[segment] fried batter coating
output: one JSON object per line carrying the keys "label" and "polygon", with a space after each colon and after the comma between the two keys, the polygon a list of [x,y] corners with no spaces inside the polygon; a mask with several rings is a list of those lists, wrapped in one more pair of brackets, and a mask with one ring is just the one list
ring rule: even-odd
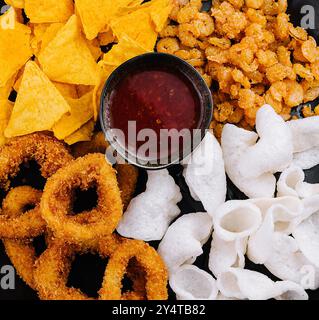
{"label": "fried batter coating", "polygon": [[43,177],[47,179],[58,170],[73,159],[65,145],[53,137],[40,133],[33,134],[11,139],[7,144],[0,148],[0,187],[6,190],[8,190],[10,186],[10,178],[14,178],[19,173],[20,165],[31,160],[35,160],[40,166],[40,170]]}
{"label": "fried batter coating", "polygon": [[[3,203],[3,211],[6,211],[6,219],[13,219],[9,223],[1,225],[1,229],[7,227],[6,231],[6,235],[12,235],[11,239],[3,238],[3,243],[7,254],[16,270],[17,274],[21,277],[24,282],[33,289],[35,289],[33,274],[33,270],[34,264],[37,258],[35,250],[32,242],[35,237],[39,236],[45,232],[46,225],[40,214],[39,205],[42,193],[39,191],[27,186],[14,188],[9,192]],[[21,235],[21,230],[27,234],[29,234],[29,239],[14,239]],[[27,206],[35,206],[35,208],[26,213],[22,213]]]}
{"label": "fried batter coating", "polygon": [[[121,196],[124,208],[124,212],[125,211],[133,197],[135,192],[139,173],[137,168],[131,165],[127,164],[122,164],[114,166],[117,171],[117,178],[119,187],[121,191]],[[73,148],[73,154],[76,158],[84,156],[91,153],[98,153],[105,154],[109,144],[106,140],[103,132],[98,132],[100,133],[95,134],[90,142],[83,142],[76,144]]]}
{"label": "fried batter coating", "polygon": [[[28,239],[36,237],[42,234],[46,227],[46,222],[42,219],[39,205],[42,194],[42,192],[26,186],[13,189],[9,192],[3,203],[2,209],[0,213],[0,238],[21,239]],[[34,209],[24,211],[29,206],[34,206]]]}
{"label": "fried batter coating", "polygon": [[161,258],[158,254],[155,249],[151,247],[143,241],[133,240],[123,240],[123,242],[111,257],[107,266],[103,283],[102,288],[99,293],[102,300],[119,300],[123,299],[122,294],[122,280],[126,272],[130,260],[134,258],[145,273],[146,281],[146,295],[148,300],[167,300],[168,296],[167,288],[168,274],[165,266]]}
{"label": "fried batter coating", "polygon": [[[68,242],[75,243],[84,244],[88,241],[110,235],[115,229],[122,216],[123,208],[115,171],[102,154],[89,154],[70,163],[59,171],[47,181],[41,201],[41,208],[42,216],[47,223],[48,227],[53,231],[55,236]],[[83,190],[87,190],[94,185],[97,189],[98,199],[97,207],[88,212],[83,213],[78,216],[72,216],[71,208],[72,206],[72,196],[75,189],[79,188]],[[78,220],[80,215],[84,220],[83,224]]]}
{"label": "fried batter coating", "polygon": [[[92,241],[89,246],[67,245],[62,241],[57,240],[53,241],[47,249],[36,262],[34,274],[35,284],[41,299],[46,300],[92,300],[87,296],[78,289],[67,287],[67,280],[76,254],[84,254],[90,252],[94,254],[98,254],[103,258],[107,258],[111,257],[113,253],[119,249],[125,240],[119,236],[113,235],[98,241]],[[140,269],[136,262],[132,261],[128,270],[128,275],[133,283],[133,292],[128,292],[123,294],[123,299],[130,300],[141,300],[145,298],[145,285],[144,274]],[[100,297],[100,299],[107,299],[107,297]]]}
{"label": "fried batter coating", "polygon": [[[213,0],[211,12],[203,12],[199,1],[186,1],[174,1],[174,8],[164,32],[160,36],[157,51],[162,52],[168,49],[169,53],[173,54],[183,59],[198,69],[205,80],[212,88],[218,88],[212,95],[224,96],[218,100],[219,108],[214,113],[214,120],[211,126],[218,137],[224,125],[228,123],[234,123],[243,128],[250,129],[255,128],[256,114],[262,105],[266,103],[271,104],[277,112],[286,120],[291,120],[291,109],[297,107],[300,103],[314,101],[319,97],[319,48],[314,38],[308,35],[307,31],[300,27],[294,27],[287,12],[288,0]],[[273,94],[274,90],[272,86],[278,82],[289,85],[279,101]],[[202,52],[202,57],[190,60],[189,56],[194,49]],[[253,98],[245,101],[242,96]],[[296,89],[295,95],[291,87]],[[223,106],[227,106],[227,110],[223,110]]]}

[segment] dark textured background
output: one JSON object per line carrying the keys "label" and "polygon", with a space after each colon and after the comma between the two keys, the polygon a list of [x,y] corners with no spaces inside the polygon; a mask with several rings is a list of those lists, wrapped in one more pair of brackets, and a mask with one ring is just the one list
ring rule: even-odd
{"label": "dark textured background", "polygon": [[[82,289],[86,293],[91,296],[95,296],[102,283],[103,274],[107,261],[104,261],[98,257],[91,255],[86,255],[77,258],[74,263],[72,269],[69,279],[69,285]],[[182,176],[182,168],[179,166],[174,166],[169,170],[181,188],[184,198],[180,205],[183,214],[203,211],[201,204],[192,200],[189,194],[188,188]],[[318,41],[319,31],[319,0],[289,0],[289,12],[293,21],[296,25],[300,25],[300,8],[308,4],[314,6],[316,10],[316,30],[309,31]],[[16,280],[16,289],[5,291],[0,289],[0,300],[32,300],[37,299],[36,293],[25,285],[17,275]],[[44,186],[44,182],[39,173],[36,165],[32,163],[27,167],[22,168],[22,172],[13,182],[13,186],[28,184],[40,189]],[[197,259],[196,265],[208,271],[208,258],[210,246],[210,240],[204,248],[205,253]],[[91,192],[81,195],[80,200],[75,205],[77,209],[86,207],[89,203],[94,203],[94,196]],[[228,185],[228,199],[244,199],[245,196],[229,182]],[[306,172],[308,182],[315,183],[319,183],[319,165],[317,167]],[[11,264],[5,253],[1,241],[0,244],[0,268],[4,265]],[[247,261],[247,268],[265,273],[273,279],[276,280],[265,268],[253,265],[251,262]],[[145,188],[146,178],[146,173],[141,171],[139,184],[137,194],[141,193]],[[311,300],[319,300],[319,290],[313,292],[309,292]],[[44,248],[41,239],[37,239],[37,246],[41,252]],[[209,0],[204,3],[205,8],[209,8],[211,4]],[[300,108],[296,108],[295,113],[300,114]],[[0,190],[0,202],[4,196]],[[0,0],[0,8],[5,4]],[[159,243],[153,243],[155,248]],[[313,105],[318,105],[317,101]],[[171,295],[172,300],[175,297]]]}

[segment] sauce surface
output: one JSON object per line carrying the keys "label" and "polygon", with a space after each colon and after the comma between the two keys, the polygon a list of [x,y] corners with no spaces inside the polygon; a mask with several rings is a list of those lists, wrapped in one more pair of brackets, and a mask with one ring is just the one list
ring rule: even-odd
{"label": "sauce surface", "polygon": [[[121,81],[112,93],[109,101],[111,127],[114,129],[120,129],[126,135],[125,147],[129,147],[131,139],[136,139],[136,137],[128,137],[128,123],[131,121],[136,122],[137,135],[144,129],[152,129],[157,134],[157,157],[162,142],[160,138],[160,132],[164,129],[176,129],[179,131],[186,129],[192,130],[198,128],[201,120],[201,101],[198,93],[191,82],[186,76],[159,69],[157,70],[148,70],[140,71],[130,74]],[[174,153],[174,146],[170,146],[169,154]],[[145,143],[137,141],[137,148]]]}

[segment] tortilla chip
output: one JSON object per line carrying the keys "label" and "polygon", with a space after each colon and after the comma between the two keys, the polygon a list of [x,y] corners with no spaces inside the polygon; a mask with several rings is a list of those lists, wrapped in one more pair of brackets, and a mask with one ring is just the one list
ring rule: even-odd
{"label": "tortilla chip", "polygon": [[78,142],[89,141],[90,141],[93,135],[94,128],[95,124],[93,120],[90,120],[78,130],[74,133],[68,137],[63,140],[69,145],[72,145]]}
{"label": "tortilla chip", "polygon": [[25,65],[25,70],[11,117],[8,126],[5,131],[5,135],[7,138],[29,134],[34,132],[51,130],[54,124],[60,120],[63,115],[71,110],[71,108],[57,89],[50,81],[47,77],[41,70],[35,62],[30,61]]}
{"label": "tortilla chip", "polygon": [[114,42],[115,42],[116,38],[113,33],[111,29],[108,30],[108,31],[101,33],[98,35],[98,39],[100,44],[100,46],[106,46]]}
{"label": "tortilla chip", "polygon": [[38,58],[41,65],[44,71],[51,80],[64,83],[90,85],[94,85],[99,83],[99,72],[98,67],[87,45],[86,40],[81,33],[77,17],[73,15],[62,29],[58,32],[56,36],[41,52]]}
{"label": "tortilla chip", "polygon": [[32,23],[44,23],[63,22],[67,21],[74,12],[73,0],[25,0],[25,13]]}
{"label": "tortilla chip", "polygon": [[116,1],[112,0],[95,0],[93,5],[92,0],[75,0],[76,10],[81,20],[83,27],[84,32],[88,40],[91,40],[97,37],[98,33],[103,29],[108,22],[108,16],[117,5]]}
{"label": "tortilla chip", "polygon": [[131,13],[112,20],[110,23],[113,32],[119,41],[126,35],[137,43],[138,45],[146,50],[153,51],[155,47],[158,35],[155,29],[149,13],[147,10],[139,9]]}
{"label": "tortilla chip", "polygon": [[116,66],[113,66],[105,64],[104,61],[100,61],[99,63],[101,75],[101,79],[100,83],[96,86],[95,87],[93,93],[93,104],[94,120],[97,121],[99,115],[101,94],[105,84],[108,78],[111,74],[116,68]]}
{"label": "tortilla chip", "polygon": [[95,40],[90,40],[92,41],[87,40],[87,45],[92,55],[93,56],[95,61],[96,61],[103,55],[103,51],[102,53],[98,39],[93,39]]}
{"label": "tortilla chip", "polygon": [[13,103],[7,100],[4,100],[0,99],[0,146],[1,146],[6,143],[6,139],[4,135],[4,132],[8,124],[12,111],[13,107]]}
{"label": "tortilla chip", "polygon": [[171,0],[152,0],[149,4],[149,5],[148,9],[152,20],[155,25],[155,29],[158,33],[162,31],[166,25],[170,14],[172,10],[173,6],[173,4]]}
{"label": "tortilla chip", "polygon": [[77,94],[79,98],[83,96],[89,92],[94,90],[94,86],[90,86],[78,85],[77,87],[76,85],[77,93]]}
{"label": "tortilla chip", "polygon": [[5,100],[9,97],[11,92],[17,75],[15,73],[15,75],[11,77],[5,85],[6,86],[0,87],[0,100]]}
{"label": "tortilla chip", "polygon": [[30,38],[31,32],[30,28],[24,25],[17,22],[14,23],[14,29],[2,29],[3,25],[2,22],[6,19],[6,15],[9,14],[10,10],[0,17],[0,87],[4,87],[9,80],[28,60],[32,56],[32,52],[30,46]]}
{"label": "tortilla chip", "polygon": [[123,63],[139,55],[144,54],[151,51],[143,48],[140,44],[133,40],[129,37],[127,35],[123,34],[118,44],[114,45],[110,51],[103,56],[103,62],[108,65],[115,66],[119,66]]}
{"label": "tortilla chip", "polygon": [[9,5],[15,8],[18,8],[23,9],[24,7],[25,1],[23,0],[5,0],[4,2]]}
{"label": "tortilla chip", "polygon": [[15,80],[13,87],[13,88],[17,93],[19,90],[19,89],[22,79],[24,71],[24,66],[23,69],[22,67],[16,75]]}
{"label": "tortilla chip", "polygon": [[49,24],[36,24],[28,23],[28,26],[31,28],[32,32],[30,44],[32,50],[34,55],[38,55],[39,51],[40,53],[42,39],[44,34],[45,34],[47,27],[48,29]]}
{"label": "tortilla chip", "polygon": [[63,115],[61,119],[54,125],[53,130],[55,136],[60,140],[61,140],[69,136],[76,131],[83,125],[89,121],[93,116],[93,109],[92,102],[93,104],[92,95],[91,91],[79,99],[65,98],[71,107],[70,113]]}
{"label": "tortilla chip", "polygon": [[41,38],[41,50],[45,49],[50,42],[56,37],[57,33],[61,30],[64,25],[63,23],[51,23],[46,29],[44,33]]}
{"label": "tortilla chip", "polygon": [[57,88],[64,98],[68,97],[71,98],[76,99],[78,98],[77,89],[76,85],[66,84],[65,83],[53,82],[53,83],[55,86]]}

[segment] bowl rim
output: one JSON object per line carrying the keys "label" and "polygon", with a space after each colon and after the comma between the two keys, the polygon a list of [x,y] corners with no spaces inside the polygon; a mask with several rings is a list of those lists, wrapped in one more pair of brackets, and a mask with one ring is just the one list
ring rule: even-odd
{"label": "bowl rim", "polygon": [[[100,107],[99,118],[101,127],[107,141],[109,141],[111,147],[116,151],[119,156],[127,162],[142,169],[151,170],[161,170],[180,163],[187,158],[198,148],[208,131],[212,120],[214,104],[212,94],[210,89],[201,75],[195,68],[184,60],[174,55],[164,53],[150,52],[131,58],[116,68],[110,75],[104,84],[100,99]],[[196,142],[182,157],[181,153],[173,160],[164,164],[145,162],[145,160],[139,159],[137,155],[130,155],[129,151],[118,143],[114,142],[114,137],[111,133],[112,129],[107,123],[108,122],[105,115],[105,110],[108,104],[105,101],[107,97],[115,89],[110,85],[115,81],[120,82],[126,75],[125,70],[130,68],[133,65],[144,60],[153,58],[154,59],[161,59],[160,62],[167,61],[173,61],[177,69],[181,70],[180,72],[188,78],[201,98],[201,106],[203,114],[203,120],[199,129],[200,133],[195,134]],[[183,70],[189,70],[189,72],[193,78],[198,80],[196,84]]]}

